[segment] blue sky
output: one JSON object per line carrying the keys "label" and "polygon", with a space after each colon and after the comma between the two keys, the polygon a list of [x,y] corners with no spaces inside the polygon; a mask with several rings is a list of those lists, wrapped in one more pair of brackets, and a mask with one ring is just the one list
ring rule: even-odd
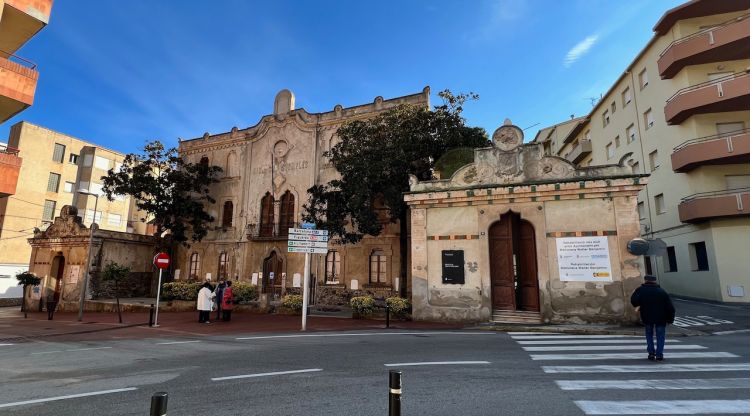
{"label": "blue sky", "polygon": [[438,102],[437,91],[448,88],[455,92],[477,92],[481,98],[464,109],[469,124],[493,131],[507,117],[522,128],[540,124],[525,131],[528,141],[540,127],[563,121],[572,114],[583,115],[591,109],[589,98],[603,94],[651,37],[653,25],[664,12],[682,0],[606,0],[342,1],[253,1],[141,0],[115,1],[87,0],[56,0],[48,26],[17,53],[37,63],[41,73],[33,106],[0,126],[0,138],[6,139],[10,125],[22,119],[123,152],[137,151],[147,140],[158,139],[175,146],[178,138],[196,138],[206,132],[219,133],[256,124],[261,116],[272,112],[274,95],[285,87],[295,92],[297,106],[312,112],[331,111],[336,104],[347,106],[371,102],[378,95],[389,98],[418,92],[430,84],[433,104]]}

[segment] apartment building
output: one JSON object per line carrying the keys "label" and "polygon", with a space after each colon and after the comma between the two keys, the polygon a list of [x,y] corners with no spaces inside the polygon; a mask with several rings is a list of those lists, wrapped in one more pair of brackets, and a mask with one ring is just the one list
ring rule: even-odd
{"label": "apartment building", "polygon": [[[15,194],[0,199],[0,278],[0,297],[20,297],[20,291],[16,294],[14,289],[16,282],[14,276],[18,271],[27,269],[31,252],[27,239],[32,237],[34,228],[44,229],[58,216],[63,205],[75,205],[86,226],[90,225],[94,219],[100,228],[114,231],[143,232],[145,228],[135,213],[134,204],[131,197],[119,197],[110,202],[102,193],[101,177],[110,169],[118,169],[124,158],[122,154],[46,128],[23,121],[11,127],[7,145],[16,148],[23,159]],[[78,190],[87,190],[90,194],[82,193]]]}
{"label": "apartment building", "polygon": [[618,163],[622,161],[632,166],[634,172],[651,174],[648,185],[639,195],[638,204],[642,237],[663,240],[667,246],[663,256],[645,258],[645,272],[655,274],[666,289],[679,295],[728,302],[750,302],[750,125],[750,0],[693,0],[665,12],[654,28],[654,36],[586,116],[540,130],[534,141],[543,142],[548,152],[581,166]]}

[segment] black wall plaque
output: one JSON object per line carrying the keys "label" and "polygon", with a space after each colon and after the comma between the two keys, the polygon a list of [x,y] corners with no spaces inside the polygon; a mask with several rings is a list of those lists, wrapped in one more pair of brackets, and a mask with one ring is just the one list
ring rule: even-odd
{"label": "black wall plaque", "polygon": [[442,282],[445,284],[465,284],[464,267],[464,250],[442,250]]}

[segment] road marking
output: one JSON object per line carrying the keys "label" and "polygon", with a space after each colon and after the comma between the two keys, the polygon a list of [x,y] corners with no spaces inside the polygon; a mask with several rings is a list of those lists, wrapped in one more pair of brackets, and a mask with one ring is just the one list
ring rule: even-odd
{"label": "road marking", "polygon": [[[641,339],[620,339],[580,340],[552,340],[530,341],[515,341],[521,345],[538,345],[561,344],[632,344],[645,344],[645,338]],[[673,343],[679,343],[682,341],[676,340],[668,340],[665,344],[669,345]]]}
{"label": "road marking", "polygon": [[11,346],[15,344],[10,343],[3,343],[1,344],[0,345],[1,346]]}
{"label": "road marking", "polygon": [[[534,354],[530,355],[533,360],[593,360],[616,359],[645,359],[644,354],[640,353],[593,353],[591,354]],[[668,354],[668,359],[703,358],[734,358],[739,357],[732,353],[724,352],[681,352]]]}
{"label": "road marking", "polygon": [[434,362],[423,362],[401,363],[397,363],[383,364],[387,367],[394,367],[415,366],[438,365],[485,365],[491,363],[488,361],[438,361]]}
{"label": "road marking", "polygon": [[624,338],[622,339],[642,338],[642,336],[626,335],[542,335],[538,336],[522,335],[516,336],[510,336],[514,339],[521,340],[549,339],[605,339]]}
{"label": "road marking", "polygon": [[497,335],[497,332],[485,332],[393,332],[371,333],[348,333],[326,334],[310,334],[288,335],[261,336],[249,337],[244,337],[234,338],[237,340],[274,339],[279,338],[303,338],[326,337],[366,336],[401,335]]}
{"label": "road marking", "polygon": [[552,332],[507,332],[508,335],[565,335],[564,333]]}
{"label": "road marking", "polygon": [[74,349],[60,350],[54,351],[34,352],[30,354],[32,355],[36,355],[51,354],[65,352],[91,351],[92,350],[110,349],[114,347],[95,347],[93,348],[86,348]]}
{"label": "road marking", "polygon": [[729,378],[725,379],[687,379],[643,380],[560,380],[556,382],[562,390],[581,390],[604,389],[637,390],[642,389],[669,390],[696,390],[719,389],[746,389],[750,388],[750,378]]}
{"label": "road marking", "polygon": [[133,387],[126,388],[100,391],[84,393],[61,396],[17,402],[10,403],[0,404],[0,408],[10,407],[23,405],[40,403],[76,398],[86,397],[100,395],[122,392],[137,390],[137,388]]}
{"label": "road marking", "polygon": [[750,400],[661,400],[657,401],[645,400],[643,401],[575,401],[576,405],[588,415],[606,415],[661,414],[675,415],[698,414],[750,414]]}
{"label": "road marking", "polygon": [[190,340],[188,341],[183,341],[163,342],[157,343],[154,345],[171,345],[178,344],[195,343],[199,343],[203,341],[197,340]]}
{"label": "road marking", "polygon": [[743,330],[738,330],[724,331],[714,332],[713,335],[726,335],[733,334],[750,332],[750,329],[741,329]]}
{"label": "road marking", "polygon": [[[530,347],[522,347],[526,351],[580,351],[603,350],[622,350],[645,349],[645,342],[644,345],[574,345]],[[707,347],[699,345],[675,345],[666,347],[665,350],[679,350],[702,349],[707,349]]]}
{"label": "road marking", "polygon": [[674,321],[674,325],[680,327],[714,325],[731,324],[735,322],[703,315],[698,316],[692,316],[676,317]]}
{"label": "road marking", "polygon": [[324,370],[317,368],[315,369],[309,369],[295,370],[275,372],[261,373],[241,375],[212,378],[210,379],[213,381],[219,381],[236,379],[249,378],[253,378],[269,376],[281,375],[294,374],[314,372],[319,372]]}
{"label": "road marking", "polygon": [[543,366],[542,368],[545,373],[629,373],[674,372],[711,372],[734,371],[750,371],[750,363],[724,364],[661,364],[639,365],[605,365],[583,366]]}

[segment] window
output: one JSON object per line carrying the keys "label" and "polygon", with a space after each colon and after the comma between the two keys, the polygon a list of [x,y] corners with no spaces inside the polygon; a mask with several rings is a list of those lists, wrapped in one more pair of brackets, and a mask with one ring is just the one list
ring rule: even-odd
{"label": "window", "polygon": [[620,146],[620,137],[621,136],[617,135],[614,140],[615,146],[617,148],[621,147]]}
{"label": "window", "polygon": [[613,115],[616,111],[616,103],[614,100],[611,104],[611,112]]}
{"label": "window", "polygon": [[52,173],[49,174],[49,175],[47,187],[47,192],[53,192],[57,193],[59,189],[60,179],[61,178],[60,174]]}
{"label": "window", "polygon": [[65,150],[65,145],[55,143],[53,153],[52,160],[58,163],[63,163],[64,156]]}
{"label": "window", "polygon": [[639,162],[635,162],[631,165],[633,173],[640,173],[640,169]]}
{"label": "window", "polygon": [[589,130],[587,130],[585,134],[585,138],[586,140],[590,140],[591,138],[591,131]]}
{"label": "window", "polygon": [[748,175],[725,175],[725,179],[726,189],[733,189],[750,188],[750,174]]}
{"label": "window", "polygon": [[218,278],[221,279],[227,279],[228,275],[228,266],[229,264],[228,255],[226,252],[222,252],[219,257]]}
{"label": "window", "polygon": [[232,201],[226,201],[223,208],[222,225],[224,227],[231,227],[232,225],[233,213],[233,205]]}
{"label": "window", "polygon": [[273,197],[268,191],[261,201],[261,216],[259,234],[261,236],[269,237],[273,235],[274,223],[274,210]]}
{"label": "window", "polygon": [[654,197],[654,198],[656,209],[656,213],[658,214],[662,214],[666,212],[666,209],[663,194],[659,194]]}
{"label": "window", "polygon": [[690,251],[690,255],[691,269],[694,271],[708,271],[709,269],[707,251],[705,242],[697,242],[689,244]]}
{"label": "window", "polygon": [[612,143],[610,141],[610,143],[606,145],[607,159],[612,159],[610,158],[614,157],[614,148]]}
{"label": "window", "polygon": [[645,204],[642,200],[641,202],[638,202],[637,206],[639,217],[639,219],[645,219],[646,217],[645,208]]}
{"label": "window", "polygon": [[646,131],[647,130],[654,126],[654,120],[652,111],[650,108],[644,112],[643,117]]}
{"label": "window", "polygon": [[340,271],[340,253],[335,250],[330,250],[326,255],[325,282],[331,284],[335,284],[339,283]]}
{"label": "window", "polygon": [[647,70],[644,68],[639,74],[638,76],[640,88],[641,90],[645,88],[648,84],[649,81],[648,78]]}
{"label": "window", "polygon": [[119,214],[108,213],[107,221],[109,225],[118,226],[122,225],[121,224],[121,215]]}
{"label": "window", "polygon": [[65,182],[64,185],[64,192],[69,193],[73,193],[74,191],[74,182]]}
{"label": "window", "polygon": [[609,112],[609,110],[605,110],[602,116],[603,124],[605,127],[610,123]]}
{"label": "window", "polygon": [[45,221],[52,221],[54,218],[55,209],[56,205],[56,201],[49,200],[45,200],[42,219]]}
{"label": "window", "polygon": [[279,234],[285,237],[288,233],[288,229],[294,227],[294,215],[295,197],[291,192],[287,190],[281,197],[280,215],[279,224]]}
{"label": "window", "polygon": [[237,175],[237,171],[236,164],[237,158],[236,153],[232,150],[227,157],[227,161],[226,165],[225,174],[226,177],[232,177]]}
{"label": "window", "polygon": [[382,251],[375,250],[371,253],[370,258],[370,283],[386,283],[386,257]]}
{"label": "window", "polygon": [[94,215],[94,211],[92,210],[87,209],[86,212],[85,218],[85,222],[89,223],[90,224],[93,222],[100,223],[102,215],[102,211],[96,211],[96,220],[94,221],[93,219]]}
{"label": "window", "polygon": [[723,136],[726,135],[731,135],[731,133],[736,133],[745,129],[745,125],[744,122],[733,122],[729,123],[716,123],[716,129],[718,134]]}
{"label": "window", "polygon": [[209,160],[208,157],[204,156],[200,158],[199,164],[204,168],[208,168],[209,164]]}
{"label": "window", "polygon": [[93,155],[89,153],[83,155],[83,166],[86,167],[91,167],[93,162]]}
{"label": "window", "polygon": [[99,156],[95,156],[94,161],[94,166],[99,169],[104,170],[108,170],[110,165],[110,160],[106,158]]}
{"label": "window", "polygon": [[192,253],[190,258],[189,267],[189,278],[196,279],[199,277],[200,269],[200,255],[197,253]]}
{"label": "window", "polygon": [[652,265],[651,258],[650,256],[644,256],[645,273],[649,275],[653,275],[653,269]]}
{"label": "window", "polygon": [[627,142],[629,144],[637,140],[635,127],[632,123],[626,130]]}
{"label": "window", "polygon": [[668,261],[667,263],[665,272],[676,272],[678,271],[676,258],[675,249],[673,246],[668,246],[667,249],[667,257]]}
{"label": "window", "polygon": [[72,164],[77,165],[78,163],[79,155],[70,153],[72,154],[69,154],[69,163]]}
{"label": "window", "polygon": [[622,96],[623,108],[627,106],[632,100],[632,95],[630,90],[628,86],[622,93]]}
{"label": "window", "polygon": [[659,151],[655,150],[650,153],[649,154],[649,159],[651,173],[659,167],[658,152]]}
{"label": "window", "polygon": [[92,182],[89,191],[90,192],[97,195],[103,195],[103,185],[98,183]]}

